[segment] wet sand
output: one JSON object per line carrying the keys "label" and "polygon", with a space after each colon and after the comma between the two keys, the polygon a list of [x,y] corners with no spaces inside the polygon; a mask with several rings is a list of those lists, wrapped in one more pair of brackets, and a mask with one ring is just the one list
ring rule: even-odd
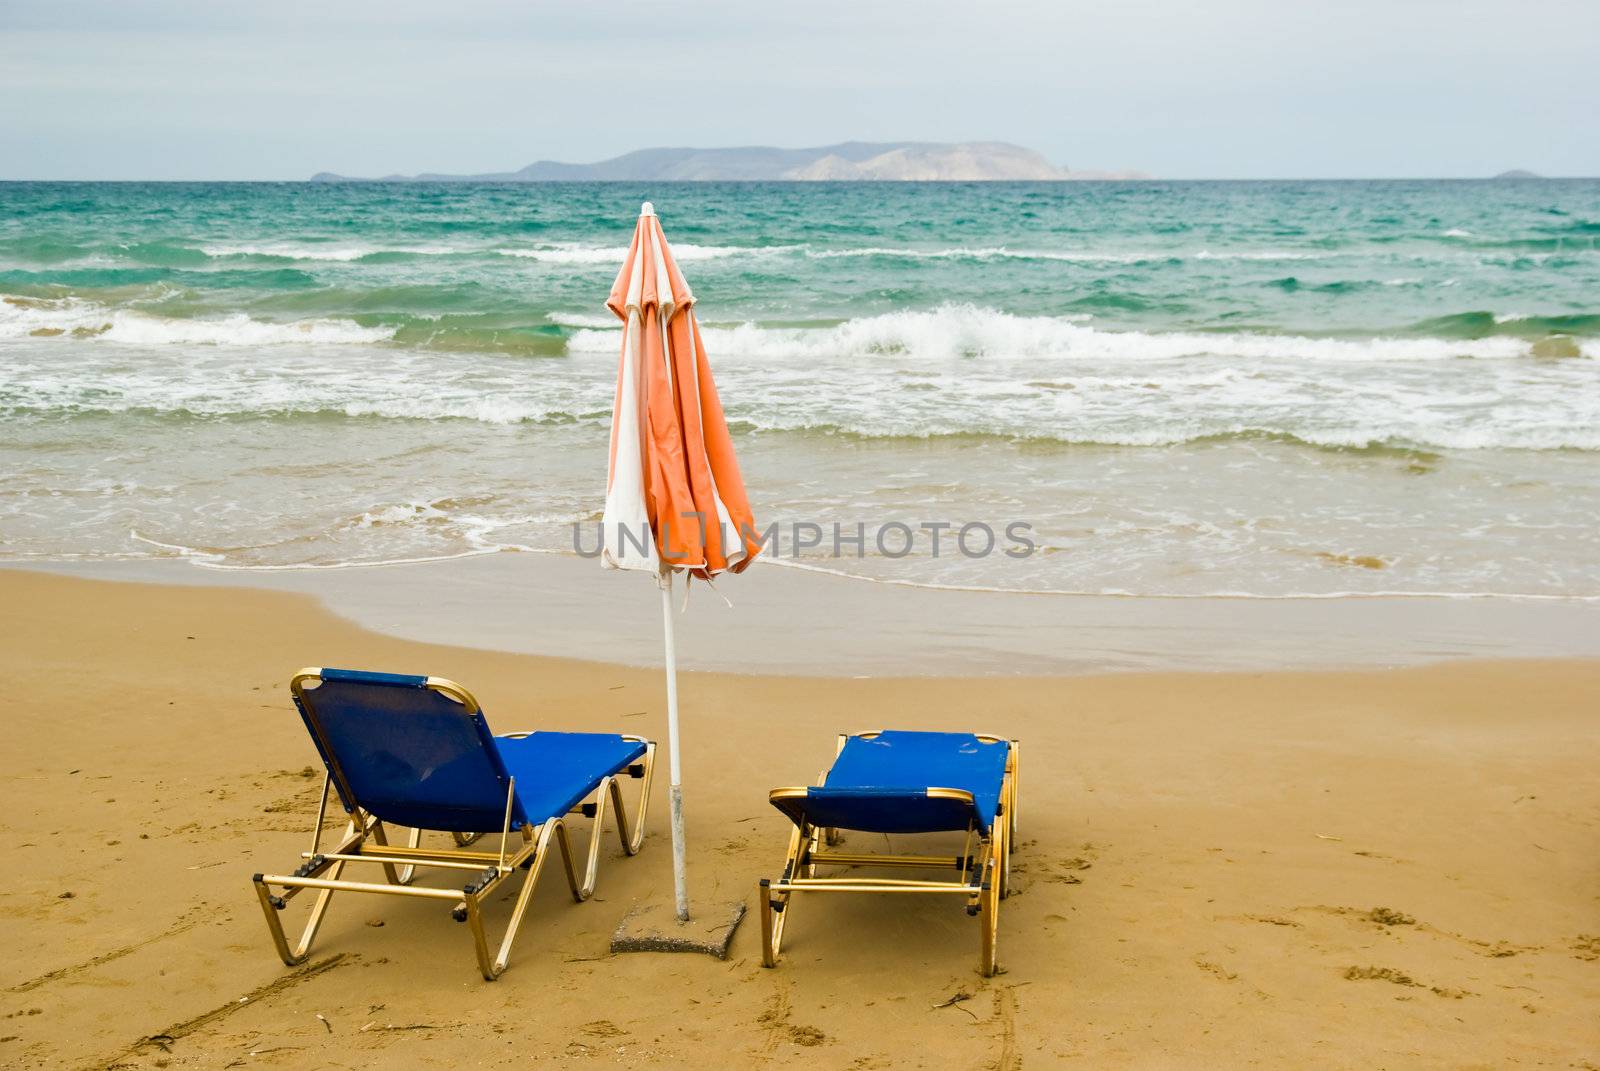
{"label": "wet sand", "polygon": [[[1582,598],[1436,597],[1255,598],[1159,598],[957,590],[855,579],[763,562],[744,574],[719,581],[715,592],[696,582],[677,623],[680,666],[693,669],[814,676],[1051,675],[1133,671],[1315,669],[1404,666],[1459,659],[1600,656],[1600,600]],[[649,578],[601,569],[596,561],[568,554],[500,553],[474,557],[393,566],[270,570],[206,568],[179,559],[44,564],[38,568],[92,578],[190,585],[233,585],[316,595],[329,610],[371,630],[424,642],[645,666],[661,665],[661,622],[657,592]],[[675,605],[685,605],[680,585]]]}
{"label": "wet sand", "polygon": [[608,955],[606,938],[633,902],[664,897],[671,884],[662,777],[644,853],[630,860],[607,842],[596,900],[575,906],[557,880],[543,885],[505,976],[491,985],[477,976],[466,931],[426,903],[337,897],[310,965],[289,971],[275,959],[247,879],[254,870],[290,868],[306,844],[318,787],[314,752],[287,700],[285,681],[300,665],[340,665],[446,675],[474,688],[495,727],[664,732],[659,672],[637,667],[429,644],[364,629],[294,592],[124,583],[0,570],[6,748],[0,791],[9,849],[0,916],[7,956],[0,982],[0,1064],[19,1067],[507,1067],[567,1060],[599,1066],[767,1066],[802,1059],[818,1067],[1587,1067],[1600,1050],[1600,661],[1468,661],[1353,671],[1086,674],[978,676],[830,677],[687,673],[682,681],[692,890],[702,900],[746,894],[781,861],[786,822],[764,802],[770,786],[806,783],[827,762],[836,730],[882,726],[979,729],[1019,737],[1025,746],[1016,891],[1001,911],[1001,976],[977,975],[978,926],[953,904],[884,898],[797,901],[781,968],[761,969],[756,928],[747,922],[726,963],[691,955]]}

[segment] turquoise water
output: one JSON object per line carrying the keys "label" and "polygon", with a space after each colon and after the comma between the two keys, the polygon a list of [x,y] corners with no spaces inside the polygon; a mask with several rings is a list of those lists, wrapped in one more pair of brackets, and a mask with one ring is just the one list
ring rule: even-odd
{"label": "turquoise water", "polygon": [[99,307],[188,320],[238,314],[282,324],[319,318],[350,322],[401,345],[559,356],[572,336],[565,314],[597,316],[596,286],[613,274],[639,201],[653,196],[707,306],[706,322],[817,327],[884,314],[957,305],[1027,316],[1085,316],[1106,330],[1262,332],[1330,337],[1386,335],[1461,340],[1600,334],[1600,185],[1592,181],[1536,182],[1122,183],[1017,185],[687,184],[656,188],[623,184],[492,186],[176,184],[10,184],[0,187],[0,285],[7,294],[46,299],[74,297]]}
{"label": "turquoise water", "polygon": [[653,200],[691,284],[757,506],[766,520],[878,525],[888,520],[1029,521],[1044,551],[1020,562],[928,554],[812,563],[879,578],[1053,590],[1252,594],[1414,592],[1600,595],[1600,181],[1514,182],[491,185],[0,184],[0,461],[10,474],[0,495],[0,554],[13,558],[181,555],[232,566],[320,565],[570,545],[569,527],[598,508],[618,332],[602,305],[642,199]]}

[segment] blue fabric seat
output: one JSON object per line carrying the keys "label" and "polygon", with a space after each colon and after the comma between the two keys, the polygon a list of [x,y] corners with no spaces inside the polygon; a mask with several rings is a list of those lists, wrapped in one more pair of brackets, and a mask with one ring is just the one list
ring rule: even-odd
{"label": "blue fabric seat", "polygon": [[[1010,746],[1006,741],[985,741],[970,733],[886,731],[874,735],[849,737],[821,785],[809,787],[805,798],[774,799],[773,804],[797,822],[806,821],[816,826],[882,833],[916,833],[965,830],[972,823],[986,836],[999,810]],[[927,794],[933,787],[970,792],[972,800],[944,798]]]}
{"label": "blue fabric seat", "polygon": [[550,732],[537,732],[521,737],[494,737],[495,743],[505,767],[516,783],[516,795],[526,817],[535,824],[564,815],[589,795],[604,777],[618,772],[645,755],[646,744],[614,734]]}
{"label": "blue fabric seat", "polygon": [[481,712],[430,686],[426,677],[324,668],[316,685],[296,697],[303,719],[329,769],[347,813],[359,806],[384,821],[407,827],[468,833],[494,832],[504,827],[510,777],[516,780],[511,816],[512,826],[535,825],[564,814],[594,790],[605,776],[616,774],[645,754],[646,744],[614,734],[539,732],[519,737],[494,737]]}

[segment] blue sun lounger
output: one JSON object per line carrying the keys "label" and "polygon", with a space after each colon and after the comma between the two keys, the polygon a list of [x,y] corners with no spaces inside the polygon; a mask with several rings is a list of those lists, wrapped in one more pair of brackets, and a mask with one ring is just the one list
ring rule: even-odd
{"label": "blue sun lounger", "polygon": [[[987,977],[995,973],[998,903],[1006,895],[1010,852],[1016,834],[1017,743],[999,737],[967,733],[875,731],[840,737],[834,764],[811,787],[773,789],[769,801],[795,824],[781,878],[760,881],[764,966],[774,967],[780,955],[784,926],[793,893],[811,891],[951,894],[966,897],[968,914],[981,917],[981,972]],[[841,830],[886,834],[966,833],[960,855],[899,855],[837,851]],[[956,870],[957,877],[941,880],[819,875],[819,868],[864,866]]]}
{"label": "blue sun lounger", "polygon": [[[254,874],[253,881],[277,951],[287,966],[304,962],[335,891],[383,893],[450,903],[453,919],[469,924],[482,977],[493,981],[503,970],[553,839],[559,845],[569,887],[578,903],[593,895],[607,796],[616,808],[618,832],[626,855],[636,854],[642,843],[656,745],[639,737],[613,734],[540,732],[493,735],[475,698],[462,686],[441,678],[331,669],[305,669],[290,681],[294,701],[327,769],[315,829],[304,863],[288,875]],[[527,871],[498,951],[491,957],[482,914],[488,898],[520,868]],[[307,889],[318,891],[300,940],[291,949],[280,917],[292,897]],[[573,813],[593,819],[582,881],[575,870],[567,823]],[[324,851],[320,842],[331,789],[350,819],[338,845]],[[642,779],[636,820],[629,825],[618,778]],[[386,881],[348,881],[341,877],[349,864],[380,864]],[[453,887],[413,885],[418,869],[456,875]],[[423,831],[450,833],[454,844],[423,848]],[[388,826],[410,829],[405,845],[391,845]],[[471,848],[485,834],[497,841],[484,850]]]}

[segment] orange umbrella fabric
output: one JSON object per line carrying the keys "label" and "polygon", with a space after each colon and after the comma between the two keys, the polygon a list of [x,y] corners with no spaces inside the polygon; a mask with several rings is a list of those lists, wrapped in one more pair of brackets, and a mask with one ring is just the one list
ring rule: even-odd
{"label": "orange umbrella fabric", "polygon": [[686,572],[702,578],[747,568],[759,553],[759,543],[734,450],[694,312],[695,298],[674,260],[651,204],[644,204],[627,255],[606,303],[625,325],[612,427],[606,506],[603,521],[603,563],[613,568]]}

